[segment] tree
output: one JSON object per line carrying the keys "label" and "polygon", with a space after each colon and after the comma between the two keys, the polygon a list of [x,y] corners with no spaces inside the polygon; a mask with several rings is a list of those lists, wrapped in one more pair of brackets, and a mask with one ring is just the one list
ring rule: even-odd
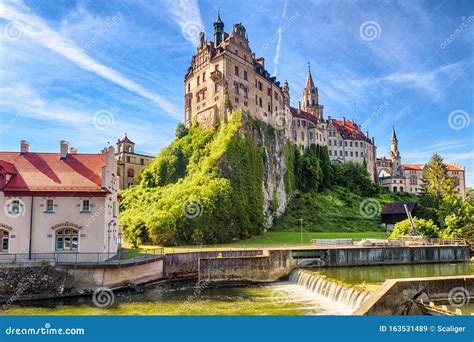
{"label": "tree", "polygon": [[320,166],[320,162],[318,156],[318,145],[311,144],[305,151],[302,157],[302,166],[301,170],[303,190],[308,191],[317,191],[321,183],[322,177],[323,179],[323,174]]}
{"label": "tree", "polygon": [[189,129],[182,123],[178,123],[177,128],[176,126],[175,136],[178,140],[179,139],[187,135],[189,131]]}
{"label": "tree", "polygon": [[446,227],[443,232],[443,237],[450,238],[465,238],[472,239],[472,227],[474,227],[474,205],[467,201],[457,197],[449,199],[452,203],[450,206],[450,210],[445,217],[444,222]]}
{"label": "tree", "polygon": [[[432,220],[427,220],[415,217],[413,218],[415,227],[419,235],[429,238],[436,238],[440,236],[440,231],[439,229]],[[410,222],[407,218],[406,220],[396,223],[393,231],[390,236],[391,239],[396,239],[400,238],[404,236],[408,236],[412,235],[412,231]]]}
{"label": "tree", "polygon": [[453,178],[449,177],[446,167],[440,155],[435,153],[423,169],[421,190],[418,200],[421,211],[420,212],[421,216],[428,219],[431,219],[439,225],[444,225],[443,208],[449,207],[449,202],[455,195],[455,183]]}

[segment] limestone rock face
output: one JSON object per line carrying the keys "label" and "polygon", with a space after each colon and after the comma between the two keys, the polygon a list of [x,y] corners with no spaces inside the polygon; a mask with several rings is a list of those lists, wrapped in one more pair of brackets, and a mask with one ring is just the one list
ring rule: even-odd
{"label": "limestone rock face", "polygon": [[285,144],[286,142],[284,130],[278,130],[264,124],[257,129],[253,129],[253,134],[255,139],[263,148],[264,172],[262,187],[264,202],[263,210],[265,218],[265,222],[268,227],[272,226],[275,219],[279,217],[285,212],[287,204],[287,193],[285,187],[284,176],[287,171],[285,161]]}

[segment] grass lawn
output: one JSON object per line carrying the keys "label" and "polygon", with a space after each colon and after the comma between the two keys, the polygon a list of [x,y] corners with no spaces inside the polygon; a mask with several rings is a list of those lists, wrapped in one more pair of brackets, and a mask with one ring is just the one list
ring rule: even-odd
{"label": "grass lawn", "polygon": [[[268,232],[263,235],[246,240],[237,241],[229,244],[211,245],[206,245],[201,247],[197,246],[189,246],[165,247],[165,253],[181,252],[200,251],[223,249],[221,250],[240,248],[251,248],[261,246],[280,246],[301,244],[301,233],[294,231],[289,232],[281,231],[277,232]],[[311,244],[311,239],[340,238],[351,238],[354,240],[360,240],[368,238],[373,238],[382,239],[387,238],[387,234],[384,232],[377,231],[373,232],[303,232],[303,244],[307,245]],[[159,248],[161,246],[142,245],[139,249],[143,251],[149,249]],[[133,250],[128,252],[128,256],[135,256],[139,253]]]}

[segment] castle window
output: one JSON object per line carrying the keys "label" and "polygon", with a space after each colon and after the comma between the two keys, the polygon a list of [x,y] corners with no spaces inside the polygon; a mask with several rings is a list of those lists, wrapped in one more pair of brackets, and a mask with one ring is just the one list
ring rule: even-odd
{"label": "castle window", "polygon": [[197,76],[197,85],[200,85],[200,76]]}
{"label": "castle window", "polygon": [[243,88],[244,98],[248,98],[248,88]]}
{"label": "castle window", "polygon": [[347,145],[347,141],[344,141],[344,146],[346,146],[347,148],[348,143]]}
{"label": "castle window", "polygon": [[134,177],[134,170],[131,168],[130,167],[127,171],[127,176],[130,177]]}
{"label": "castle window", "polygon": [[329,150],[329,156],[332,156],[332,150]]}
{"label": "castle window", "polygon": [[455,185],[456,187],[459,186],[460,182],[459,183],[459,178],[457,177],[453,177],[455,182]]}
{"label": "castle window", "polygon": [[263,89],[263,85],[259,80],[258,85],[258,87],[261,92]]}
{"label": "castle window", "polygon": [[330,139],[328,142],[329,147],[330,146],[332,145],[332,141]]}
{"label": "castle window", "polygon": [[190,83],[188,83],[188,92],[190,92]]}
{"label": "castle window", "polygon": [[247,71],[244,70],[244,75],[243,73],[244,77],[243,76],[244,80],[248,80],[248,76]]}
{"label": "castle window", "polygon": [[341,156],[343,156],[343,152],[341,149],[339,152],[339,156],[343,157]]}
{"label": "castle window", "polygon": [[9,232],[5,230],[0,230],[0,235],[1,241],[0,252],[8,252],[9,248]]}
{"label": "castle window", "polygon": [[259,98],[259,105],[262,109],[263,107],[263,103],[262,98]]}
{"label": "castle window", "polygon": [[144,165],[144,158],[140,158],[140,164],[143,165]]}
{"label": "castle window", "polygon": [[270,96],[272,95],[272,89],[271,88],[267,88],[267,95]]}
{"label": "castle window", "polygon": [[131,162],[131,158],[132,157],[128,156],[126,158],[127,163],[130,163]]}
{"label": "castle window", "polygon": [[357,158],[359,153],[357,151],[356,150],[355,155]]}
{"label": "castle window", "polygon": [[218,71],[219,70],[219,66],[217,63],[215,66],[215,71]]}
{"label": "castle window", "polygon": [[353,147],[353,143],[351,141],[350,143],[350,147]]}
{"label": "castle window", "polygon": [[271,105],[269,101],[268,106],[268,111],[271,112]]}
{"label": "castle window", "polygon": [[203,72],[202,77],[202,81],[204,82],[206,78],[206,72]]}
{"label": "castle window", "polygon": [[355,147],[358,147],[358,142],[356,140],[355,145]]}
{"label": "castle window", "polygon": [[348,151],[345,151],[345,156],[348,156]]}
{"label": "castle window", "polygon": [[342,141],[339,141],[339,146],[342,146]]}
{"label": "castle window", "polygon": [[239,76],[239,70],[238,66],[235,66],[234,70],[234,74],[237,76]]}
{"label": "castle window", "polygon": [[353,153],[354,152],[350,151],[350,156],[353,157]]}
{"label": "castle window", "polygon": [[239,87],[238,83],[234,83],[234,93],[235,95],[239,95]]}
{"label": "castle window", "polygon": [[304,141],[304,132],[301,132],[301,140]]}
{"label": "castle window", "polygon": [[220,84],[221,83],[217,82],[215,84],[215,91],[216,93],[220,91]]}
{"label": "castle window", "polygon": [[312,132],[308,133],[310,134],[310,140],[313,141],[314,139],[314,133]]}
{"label": "castle window", "polygon": [[293,137],[296,142],[297,139],[297,132],[295,131],[293,131]]}
{"label": "castle window", "polygon": [[410,179],[410,185],[417,185],[417,177],[415,176],[411,176]]}

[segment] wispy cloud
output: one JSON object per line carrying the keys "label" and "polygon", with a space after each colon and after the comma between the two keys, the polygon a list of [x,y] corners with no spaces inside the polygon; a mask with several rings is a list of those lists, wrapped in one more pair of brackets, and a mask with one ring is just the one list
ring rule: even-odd
{"label": "wispy cloud", "polygon": [[282,36],[283,30],[282,28],[283,22],[286,16],[287,6],[287,0],[285,0],[284,5],[283,13],[282,14],[279,27],[277,32],[278,36],[276,51],[274,59],[274,75],[276,76],[278,72],[278,68],[280,56],[280,51],[282,40]]}
{"label": "wispy cloud", "polygon": [[[470,146],[473,143],[469,141],[455,140],[457,141],[449,141],[437,142],[429,146],[423,148],[410,151],[403,153],[403,157],[406,158],[411,159],[428,160],[434,153],[438,153],[444,151],[452,150]],[[459,157],[466,154],[462,153],[463,154],[456,154],[450,153],[452,154],[443,154],[444,157],[449,156],[451,160],[455,156]],[[463,158],[463,160],[470,159],[469,158]]]}
{"label": "wispy cloud", "polygon": [[197,46],[199,33],[205,31],[201,16],[200,9],[197,0],[167,0],[167,7],[172,16],[173,20],[180,26],[183,37]]}
{"label": "wispy cloud", "polygon": [[44,46],[60,54],[83,69],[94,73],[133,93],[146,98],[152,101],[162,109],[165,113],[176,118],[181,117],[180,111],[177,107],[161,96],[145,89],[142,86],[127,78],[120,73],[100,63],[92,58],[87,54],[73,41],[61,35],[57,32],[53,30],[40,18],[34,14],[28,11],[26,7],[17,3],[10,5],[3,3],[0,6],[0,17],[13,22],[19,25],[24,34],[30,37]]}

